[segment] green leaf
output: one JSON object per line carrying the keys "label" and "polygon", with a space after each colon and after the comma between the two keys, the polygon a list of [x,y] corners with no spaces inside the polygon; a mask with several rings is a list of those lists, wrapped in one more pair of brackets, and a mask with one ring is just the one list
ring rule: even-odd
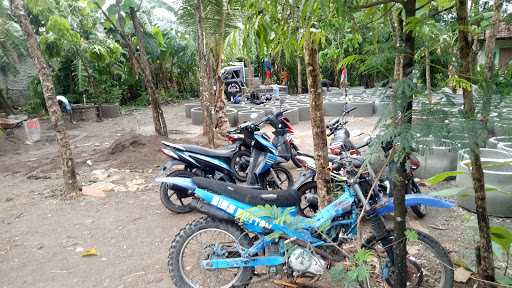
{"label": "green leaf", "polygon": [[510,247],[512,244],[512,231],[511,231],[504,227],[500,226],[494,226],[490,228],[491,240],[499,245],[502,249],[508,253],[510,253]]}
{"label": "green leaf", "polygon": [[130,8],[134,8],[138,7],[138,4],[136,0],[124,0],[121,6],[124,12],[129,12]]}
{"label": "green leaf", "polygon": [[448,178],[463,174],[465,173],[461,171],[445,171],[447,172],[442,172],[431,177],[426,180],[425,183],[429,186],[433,186],[438,184],[442,182]]}
{"label": "green leaf", "polygon": [[418,239],[418,235],[416,231],[411,229],[406,229],[405,231],[405,235],[407,239],[407,241],[417,241]]}
{"label": "green leaf", "polygon": [[444,190],[436,191],[428,194],[431,196],[445,197],[450,196],[454,196],[467,189],[466,187],[451,187],[453,188],[442,189]]}

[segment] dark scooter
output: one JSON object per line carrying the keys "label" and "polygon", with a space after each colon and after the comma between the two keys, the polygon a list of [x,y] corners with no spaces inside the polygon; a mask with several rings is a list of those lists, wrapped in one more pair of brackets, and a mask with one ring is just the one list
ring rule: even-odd
{"label": "dark scooter", "polygon": [[[236,183],[236,171],[232,169],[231,164],[235,154],[238,150],[234,147],[224,150],[214,150],[195,145],[175,144],[163,141],[161,151],[170,158],[161,168],[161,175],[169,177],[182,177],[189,178],[199,176],[231,183]],[[240,126],[239,128],[242,134],[246,135],[252,146],[253,156],[252,154],[247,172],[250,176],[247,180],[247,185],[253,188],[266,189],[284,189],[293,184],[293,177],[289,171],[280,165],[287,161],[278,156],[277,150],[268,139],[263,135],[254,133],[262,123],[269,120],[269,117],[265,117],[261,122],[256,124],[248,123]],[[160,187],[160,195],[163,205],[169,210],[176,213],[187,213],[193,211],[188,195],[175,191],[169,187],[163,182]],[[264,156],[264,161],[259,160]],[[256,163],[251,166],[252,162]],[[260,154],[253,154],[256,152]]]}

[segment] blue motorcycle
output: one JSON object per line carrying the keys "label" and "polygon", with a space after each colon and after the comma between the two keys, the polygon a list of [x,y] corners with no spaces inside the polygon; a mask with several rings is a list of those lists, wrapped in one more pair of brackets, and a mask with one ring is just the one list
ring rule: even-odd
{"label": "blue motorcycle", "polygon": [[[346,263],[347,252],[356,240],[359,228],[358,222],[361,212],[371,231],[371,236],[364,240],[362,246],[373,252],[372,271],[364,282],[377,281],[369,287],[382,287],[394,281],[394,244],[401,240],[394,239],[393,232],[387,229],[382,217],[394,211],[393,199],[385,201],[376,193],[370,193],[371,181],[363,176],[349,178],[338,198],[309,218],[300,216],[298,207],[300,198],[296,190],[292,189],[277,192],[257,190],[204,178],[162,178],[158,180],[194,196],[192,205],[207,216],[195,220],[184,227],[175,237],[170,246],[168,265],[170,275],[175,287],[186,288],[209,287],[213,288],[248,287],[256,267],[265,267],[268,277],[292,282],[308,283],[308,287],[314,287],[314,282],[335,265]],[[434,287],[453,288],[453,265],[446,250],[434,238],[420,231],[409,230],[415,237],[407,241],[407,267],[408,287]],[[406,207],[420,204],[440,208],[450,208],[455,206],[450,202],[428,196],[411,194],[406,196]],[[366,198],[369,203],[363,211]]]}
{"label": "blue motorcycle", "polygon": [[[238,147],[233,147],[223,150],[210,149],[195,145],[175,144],[163,141],[161,151],[170,158],[162,167],[160,175],[170,177],[179,177],[190,178],[199,176],[231,183],[236,183],[237,165],[231,165],[237,163]],[[262,124],[272,120],[274,116],[268,116],[257,123],[248,122],[240,125],[237,129],[252,146],[248,167],[246,171],[247,177],[245,184],[252,188],[276,190],[286,189],[293,184],[293,177],[289,171],[280,164],[288,162],[278,155],[278,150],[265,134],[257,132]],[[191,195],[175,189],[163,182],[160,186],[160,197],[163,204],[167,209],[175,213],[187,213],[193,210],[190,204]]]}

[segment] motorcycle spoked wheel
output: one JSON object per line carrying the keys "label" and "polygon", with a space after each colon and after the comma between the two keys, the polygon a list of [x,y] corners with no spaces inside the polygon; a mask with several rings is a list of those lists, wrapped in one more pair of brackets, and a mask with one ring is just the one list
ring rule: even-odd
{"label": "motorcycle spoked wheel", "polygon": [[262,189],[269,190],[284,190],[292,187],[294,182],[293,176],[289,170],[284,167],[280,166],[273,166],[270,172],[262,176],[260,181]]}
{"label": "motorcycle spoked wheel", "polygon": [[[172,212],[179,214],[187,213],[192,212],[193,208],[190,203],[191,203],[191,197],[184,198],[180,197],[176,191],[170,189],[166,183],[160,183],[160,197],[161,201],[165,208]],[[197,176],[197,175],[190,171],[184,170],[176,170],[166,175],[166,177],[176,177],[191,178]]]}
{"label": "motorcycle spoked wheel", "polygon": [[[429,235],[420,231],[414,230],[417,236],[417,240],[407,240],[407,265],[408,279],[407,288],[417,288],[421,287],[430,288],[453,288],[454,275],[453,264],[446,250],[436,239]],[[389,259],[382,243],[376,240],[375,236],[371,235],[370,237],[363,241],[363,247],[374,251],[378,259],[385,260],[386,264],[380,263],[380,268],[382,273],[383,267],[387,267],[389,276],[385,279],[381,279],[390,287],[393,287],[393,282],[394,276],[393,267],[389,267]],[[388,239],[390,243],[394,243],[393,230],[387,230]]]}
{"label": "motorcycle spoked wheel", "polygon": [[251,247],[248,235],[241,230],[239,226],[234,223],[208,217],[204,216],[195,220],[184,227],[175,237],[171,244],[169,251],[168,264],[168,268],[172,281],[176,287],[185,288],[218,288],[247,287],[252,277],[254,269],[250,267],[227,269],[205,269],[200,264],[201,260],[224,258],[236,258],[241,257],[239,251],[240,246],[247,248]]}

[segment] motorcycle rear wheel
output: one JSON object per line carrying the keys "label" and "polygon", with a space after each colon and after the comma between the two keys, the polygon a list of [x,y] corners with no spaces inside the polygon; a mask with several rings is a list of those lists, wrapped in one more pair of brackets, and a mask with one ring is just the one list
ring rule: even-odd
{"label": "motorcycle rear wheel", "polygon": [[[169,189],[167,183],[161,183],[160,188],[160,197],[161,201],[165,208],[172,212],[179,214],[189,213],[189,212],[193,211],[193,208],[188,200],[184,200],[188,198],[181,198],[177,195],[176,191]],[[190,171],[184,170],[176,170],[166,175],[166,177],[176,177],[191,178],[197,176]]]}
{"label": "motorcycle rear wheel", "polygon": [[235,177],[237,181],[244,182],[247,180],[247,170],[249,166],[251,156],[251,152],[248,150],[240,150],[236,152],[235,152],[232,157],[230,163],[231,168],[234,172]]}
{"label": "motorcycle rear wheel", "polygon": [[[427,206],[423,205],[414,205],[416,206],[411,206],[411,209],[416,216],[421,219],[422,218],[424,218],[427,214]],[[409,193],[412,194],[421,194],[421,191],[419,187],[414,181],[415,180],[410,180],[412,181]]]}

